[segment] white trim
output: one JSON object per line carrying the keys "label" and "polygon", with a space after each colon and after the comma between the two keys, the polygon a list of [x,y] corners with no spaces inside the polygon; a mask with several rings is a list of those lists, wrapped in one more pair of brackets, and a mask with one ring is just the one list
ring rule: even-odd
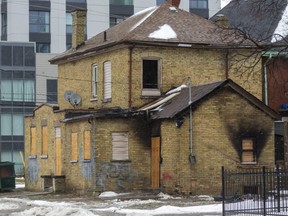
{"label": "white trim", "polygon": [[92,92],[92,96],[93,100],[95,98],[97,98],[98,94],[98,67],[96,64],[92,66],[92,81],[91,85],[92,89],[91,87]]}

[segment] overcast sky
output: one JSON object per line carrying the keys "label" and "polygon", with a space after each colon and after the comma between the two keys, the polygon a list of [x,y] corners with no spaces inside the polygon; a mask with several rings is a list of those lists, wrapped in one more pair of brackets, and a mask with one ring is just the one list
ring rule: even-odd
{"label": "overcast sky", "polygon": [[221,0],[221,8],[225,7],[231,0]]}

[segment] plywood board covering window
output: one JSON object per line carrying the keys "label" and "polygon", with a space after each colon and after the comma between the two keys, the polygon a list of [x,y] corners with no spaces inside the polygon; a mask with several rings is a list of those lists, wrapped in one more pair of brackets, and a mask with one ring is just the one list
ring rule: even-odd
{"label": "plywood board covering window", "polygon": [[91,158],[91,142],[90,135],[90,131],[84,131],[84,160],[90,160]]}
{"label": "plywood board covering window", "polygon": [[41,131],[42,135],[42,150],[41,154],[44,155],[48,155],[48,144],[47,139],[48,131],[47,126],[42,126],[42,133]]}
{"label": "plywood board covering window", "polygon": [[249,138],[244,138],[246,139],[242,139],[242,163],[255,163],[256,161],[255,153],[255,149],[254,140]]}
{"label": "plywood board covering window", "polygon": [[77,161],[78,159],[78,133],[73,133],[71,134],[72,150],[72,156],[71,160],[73,161]]}
{"label": "plywood board covering window", "polygon": [[61,139],[61,129],[60,127],[56,127],[55,130],[55,175],[58,176],[56,175],[61,175],[62,173],[62,161],[61,157],[62,153],[61,144],[62,146]]}
{"label": "plywood board covering window", "polygon": [[35,127],[31,127],[30,130],[30,139],[31,137],[30,144],[30,155],[34,156],[35,154],[36,156],[36,129]]}
{"label": "plywood board covering window", "polygon": [[112,133],[112,160],[127,160],[129,159],[128,150],[128,134],[125,132],[114,132],[116,133]]}

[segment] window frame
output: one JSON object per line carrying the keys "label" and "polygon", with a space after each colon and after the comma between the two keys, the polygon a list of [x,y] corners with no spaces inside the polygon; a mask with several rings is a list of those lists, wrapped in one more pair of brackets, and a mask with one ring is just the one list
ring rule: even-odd
{"label": "window frame", "polygon": [[[32,11],[29,11],[29,32],[32,33],[50,33],[51,31],[50,27],[51,23],[51,16],[50,11],[30,10]],[[37,18],[39,19],[35,19],[36,21],[35,23],[31,22],[33,21],[31,20],[33,15],[32,15],[33,13],[35,17],[37,14]],[[40,14],[44,14],[44,23],[39,22],[41,21],[40,17],[41,18]],[[44,27],[45,30],[43,31],[41,31],[41,27]],[[48,22],[46,22],[46,17],[48,14]],[[35,27],[36,30],[34,30],[34,28],[31,27]]]}
{"label": "window frame", "polygon": [[[241,164],[257,164],[256,146],[256,139],[252,137],[243,137],[241,140]],[[243,160],[244,156],[244,153],[252,153],[253,155],[253,161],[245,161]],[[247,146],[247,142],[246,142],[246,146],[244,146],[245,142],[246,141],[250,141],[248,142],[252,142],[252,146],[250,148],[248,144]]]}
{"label": "window frame", "polygon": [[[153,96],[159,96],[161,95],[162,77],[162,59],[158,57],[145,57],[143,58],[142,59],[142,79],[141,84],[142,92],[142,96],[146,97]],[[157,88],[144,88],[144,79],[143,79],[145,71],[144,70],[144,61],[157,61]]]}
{"label": "window frame", "polygon": [[72,16],[71,12],[66,12],[66,34],[72,34],[72,24],[73,26],[72,20]]}
{"label": "window frame", "polygon": [[51,44],[49,43],[44,43],[36,42],[36,53],[50,53],[51,51]]}
{"label": "window frame", "polygon": [[[198,9],[205,10],[209,9],[209,4],[208,0],[189,0],[189,5],[190,9]],[[201,3],[200,5],[201,2],[206,2],[206,7],[201,7]],[[192,2],[194,2],[198,5],[196,7],[192,7]]]}
{"label": "window frame", "polygon": [[96,64],[94,64],[93,63],[91,72],[92,74],[91,87],[92,99],[97,100],[98,96],[98,65]]}
{"label": "window frame", "polygon": [[8,18],[7,14],[8,13],[1,13],[1,35],[7,35],[7,16]]}
{"label": "window frame", "polygon": [[114,5],[133,5],[134,1],[133,3],[133,0],[110,0],[109,2],[110,6],[111,4]]}

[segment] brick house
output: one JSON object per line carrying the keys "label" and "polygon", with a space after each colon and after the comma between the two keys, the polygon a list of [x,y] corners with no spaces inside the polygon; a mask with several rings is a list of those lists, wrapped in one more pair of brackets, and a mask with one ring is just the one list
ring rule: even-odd
{"label": "brick house", "polygon": [[286,13],[288,9],[288,4],[286,0],[281,0],[275,1],[271,0],[263,1],[255,1],[233,0],[211,18],[212,20],[217,22],[219,15],[227,17],[229,27],[240,29],[244,35],[245,34],[257,43],[265,43],[266,47],[263,51],[262,61],[263,67],[263,81],[266,85],[263,85],[263,101],[278,113],[282,109],[281,105],[288,104],[288,100],[287,93],[288,89],[287,82],[288,78],[287,71],[287,67],[288,63],[287,58],[287,33],[283,29],[288,29]]}
{"label": "brick house", "polygon": [[[267,126],[262,132],[267,136],[256,161],[252,161],[253,166],[274,164],[273,142],[269,134],[274,132],[273,121],[277,116],[259,101],[262,96],[262,83],[261,64],[256,64],[252,76],[250,71],[241,70],[237,61],[231,62],[229,55],[238,56],[254,53],[254,47],[243,39],[234,31],[220,28],[212,22],[179,9],[166,2],[158,7],[150,8],[138,13],[117,25],[84,42],[84,29],[85,11],[74,11],[73,48],[49,61],[54,64],[58,64],[58,105],[45,104],[35,109],[33,115],[25,118],[25,174],[26,188],[32,190],[43,190],[52,187],[54,191],[63,190],[91,192],[109,190],[120,191],[137,189],[160,188],[171,191],[187,193],[220,193],[219,188],[211,189],[214,181],[206,182],[209,186],[196,190],[201,182],[197,177],[175,175],[169,169],[166,158],[173,161],[175,157],[173,148],[169,149],[180,133],[186,138],[187,121],[179,128],[175,127],[175,119],[152,119],[149,110],[142,110],[144,105],[160,100],[164,93],[173,88],[187,82],[189,77],[192,77],[193,86],[229,79],[234,79],[233,85],[245,92],[245,96],[228,91],[228,97],[223,93],[216,96],[218,104],[211,99],[204,103],[212,103],[214,107],[218,106],[214,111],[203,105],[201,113],[197,108],[193,132],[195,138],[218,133],[224,141],[221,146],[227,148],[236,162],[233,164],[227,161],[222,163],[232,168],[242,164],[236,147],[228,147],[228,139],[235,133],[227,134],[227,130],[202,131],[197,125],[201,118],[211,123],[219,111],[226,108],[218,101],[226,101],[236,110],[231,110],[231,124],[238,120],[239,106],[246,117],[244,123],[248,125],[254,121],[251,116],[262,116]],[[188,159],[183,157],[183,161],[176,165],[185,167],[184,173],[208,167],[215,172],[220,169],[220,160],[217,164],[211,160],[201,163],[201,149],[195,166],[191,166]],[[163,166],[156,162],[159,149],[163,150]],[[225,127],[224,123],[214,120],[215,126]],[[252,97],[257,105],[247,102],[247,97]],[[171,173],[174,181],[166,181]],[[189,149],[182,148],[189,156]],[[157,135],[161,130],[161,141]],[[203,158],[207,154],[203,150]],[[214,178],[218,181],[218,173]],[[247,59],[246,64],[252,64]],[[259,122],[256,126],[262,127]]]}
{"label": "brick house", "polygon": [[288,2],[285,0],[272,1],[274,0],[258,1],[233,0],[214,15],[210,20],[217,22],[220,14],[221,17],[225,16],[229,27],[239,29],[256,43],[265,43],[266,45],[262,52],[263,88],[263,102],[281,115],[282,117],[281,121],[275,122],[275,127],[276,131],[275,136],[276,148],[275,155],[277,163],[287,167],[288,163],[288,152],[286,147],[288,142],[287,138],[288,94],[288,75],[287,70],[288,66],[287,53],[287,42],[288,36],[286,31],[283,31],[288,28],[286,14],[288,10]]}

